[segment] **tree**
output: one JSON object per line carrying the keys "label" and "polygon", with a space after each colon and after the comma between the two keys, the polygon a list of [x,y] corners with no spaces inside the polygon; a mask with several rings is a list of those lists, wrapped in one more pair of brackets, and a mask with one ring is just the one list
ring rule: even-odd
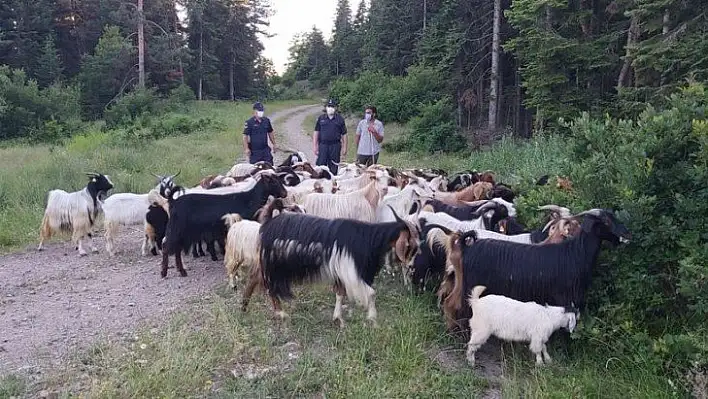
{"label": "tree", "polygon": [[40,87],[46,87],[57,81],[61,78],[63,68],[58,53],[53,36],[49,35],[45,40],[42,49],[42,51],[38,59],[38,67],[34,74]]}
{"label": "tree", "polygon": [[121,35],[118,26],[107,26],[97,45],[93,55],[85,56],[78,79],[82,87],[83,102],[85,111],[89,116],[98,117],[102,115],[105,108],[131,85],[137,79],[134,59],[135,53],[133,46]]}
{"label": "tree", "polygon": [[351,10],[348,0],[338,0],[337,10],[333,30],[331,48],[332,73],[336,76],[349,76],[353,73],[352,60],[352,45],[351,37],[352,33]]}

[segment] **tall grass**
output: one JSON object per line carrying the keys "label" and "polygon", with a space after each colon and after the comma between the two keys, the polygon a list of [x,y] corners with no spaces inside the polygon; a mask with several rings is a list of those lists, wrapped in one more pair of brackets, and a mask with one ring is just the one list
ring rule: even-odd
{"label": "tall grass", "polygon": [[[0,170],[0,227],[0,252],[7,252],[36,241],[48,190],[58,188],[68,191],[78,190],[85,186],[87,179],[83,172],[95,171],[109,175],[115,184],[114,192],[146,192],[156,184],[152,173],[172,174],[182,170],[177,182],[186,185],[193,185],[208,174],[226,172],[242,154],[241,135],[242,125],[252,112],[250,104],[219,102],[195,102],[190,111],[196,117],[208,118],[216,122],[191,135],[167,138],[130,144],[113,140],[110,134],[95,128],[85,134],[72,137],[65,145],[11,146],[0,149],[0,157],[3,166]],[[268,104],[269,113],[303,103],[301,101],[291,101]]]}

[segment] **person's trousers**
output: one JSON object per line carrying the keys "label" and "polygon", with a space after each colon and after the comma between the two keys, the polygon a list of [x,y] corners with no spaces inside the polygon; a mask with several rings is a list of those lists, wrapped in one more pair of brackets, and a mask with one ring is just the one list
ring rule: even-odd
{"label": "person's trousers", "polygon": [[367,155],[357,154],[357,163],[362,165],[369,166],[373,164],[377,164],[378,162],[379,153],[377,153],[373,155]]}
{"label": "person's trousers", "polygon": [[333,175],[337,175],[338,171],[338,165],[334,164],[333,162],[339,163],[341,154],[341,143],[337,144],[324,144],[320,143],[318,146],[319,151],[317,156],[316,165],[323,165],[328,166]]}
{"label": "person's trousers", "polygon": [[258,150],[251,150],[251,155],[250,153],[249,162],[254,165],[256,162],[264,161],[269,162],[272,166],[273,162],[273,158],[270,147],[266,147],[266,148]]}

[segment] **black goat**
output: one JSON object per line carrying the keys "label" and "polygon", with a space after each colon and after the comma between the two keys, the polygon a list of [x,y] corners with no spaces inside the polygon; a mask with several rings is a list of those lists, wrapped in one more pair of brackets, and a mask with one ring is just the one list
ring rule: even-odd
{"label": "black goat", "polygon": [[291,284],[322,279],[333,283],[336,296],[336,302],[333,318],[343,324],[341,309],[343,298],[349,296],[368,309],[367,319],[376,323],[375,292],[371,286],[382,265],[382,257],[392,247],[401,262],[407,264],[416,252],[419,245],[417,228],[401,219],[394,213],[396,221],[387,223],[367,223],[350,219],[326,219],[305,214],[284,213],[272,218],[273,210],[283,211],[282,200],[275,200],[262,211],[260,234],[261,238],[259,267],[261,279],[257,277],[258,272],[252,275],[244,294],[242,310],[246,310],[250,298],[256,285],[262,283],[271,299],[277,316],[286,317],[279,301],[292,298]]}
{"label": "black goat", "polygon": [[[448,292],[438,292],[445,305],[448,326],[464,326],[470,316],[469,309],[463,302],[475,285],[486,285],[489,294],[501,295],[524,302],[529,301],[556,306],[576,305],[580,310],[584,308],[586,291],[590,285],[592,269],[596,261],[603,240],[609,241],[615,245],[630,238],[631,234],[624,225],[617,221],[610,210],[593,209],[580,213],[575,217],[584,216],[578,236],[557,244],[535,245],[487,239],[475,240],[473,244],[464,247],[460,262],[452,262],[454,273],[454,287]],[[470,231],[460,235],[463,242],[468,238],[476,239],[476,232]],[[456,309],[455,314],[450,314],[449,309]]]}
{"label": "black goat", "polygon": [[177,269],[183,278],[187,275],[182,264],[181,253],[189,250],[193,244],[203,240],[212,243],[208,248],[211,252],[212,258],[216,257],[213,241],[217,240],[223,243],[227,234],[227,230],[222,218],[225,214],[238,213],[245,219],[253,220],[254,214],[267,202],[269,195],[280,199],[288,195],[285,187],[278,181],[277,177],[269,174],[256,175],[257,182],[253,188],[249,191],[218,195],[193,193],[183,195],[175,199],[174,194],[168,198],[170,215],[166,230],[166,236],[163,253],[161,276],[166,278],[167,272],[169,255],[174,255]]}

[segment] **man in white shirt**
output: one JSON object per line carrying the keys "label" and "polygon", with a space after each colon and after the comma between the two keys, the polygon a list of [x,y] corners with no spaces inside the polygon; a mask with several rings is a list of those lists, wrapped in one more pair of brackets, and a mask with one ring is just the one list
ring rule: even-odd
{"label": "man in white shirt", "polygon": [[365,118],[359,122],[356,131],[357,159],[357,163],[368,166],[378,163],[378,158],[380,150],[380,144],[383,140],[384,136],[384,125],[378,118],[376,107],[372,106],[368,106],[365,110]]}

